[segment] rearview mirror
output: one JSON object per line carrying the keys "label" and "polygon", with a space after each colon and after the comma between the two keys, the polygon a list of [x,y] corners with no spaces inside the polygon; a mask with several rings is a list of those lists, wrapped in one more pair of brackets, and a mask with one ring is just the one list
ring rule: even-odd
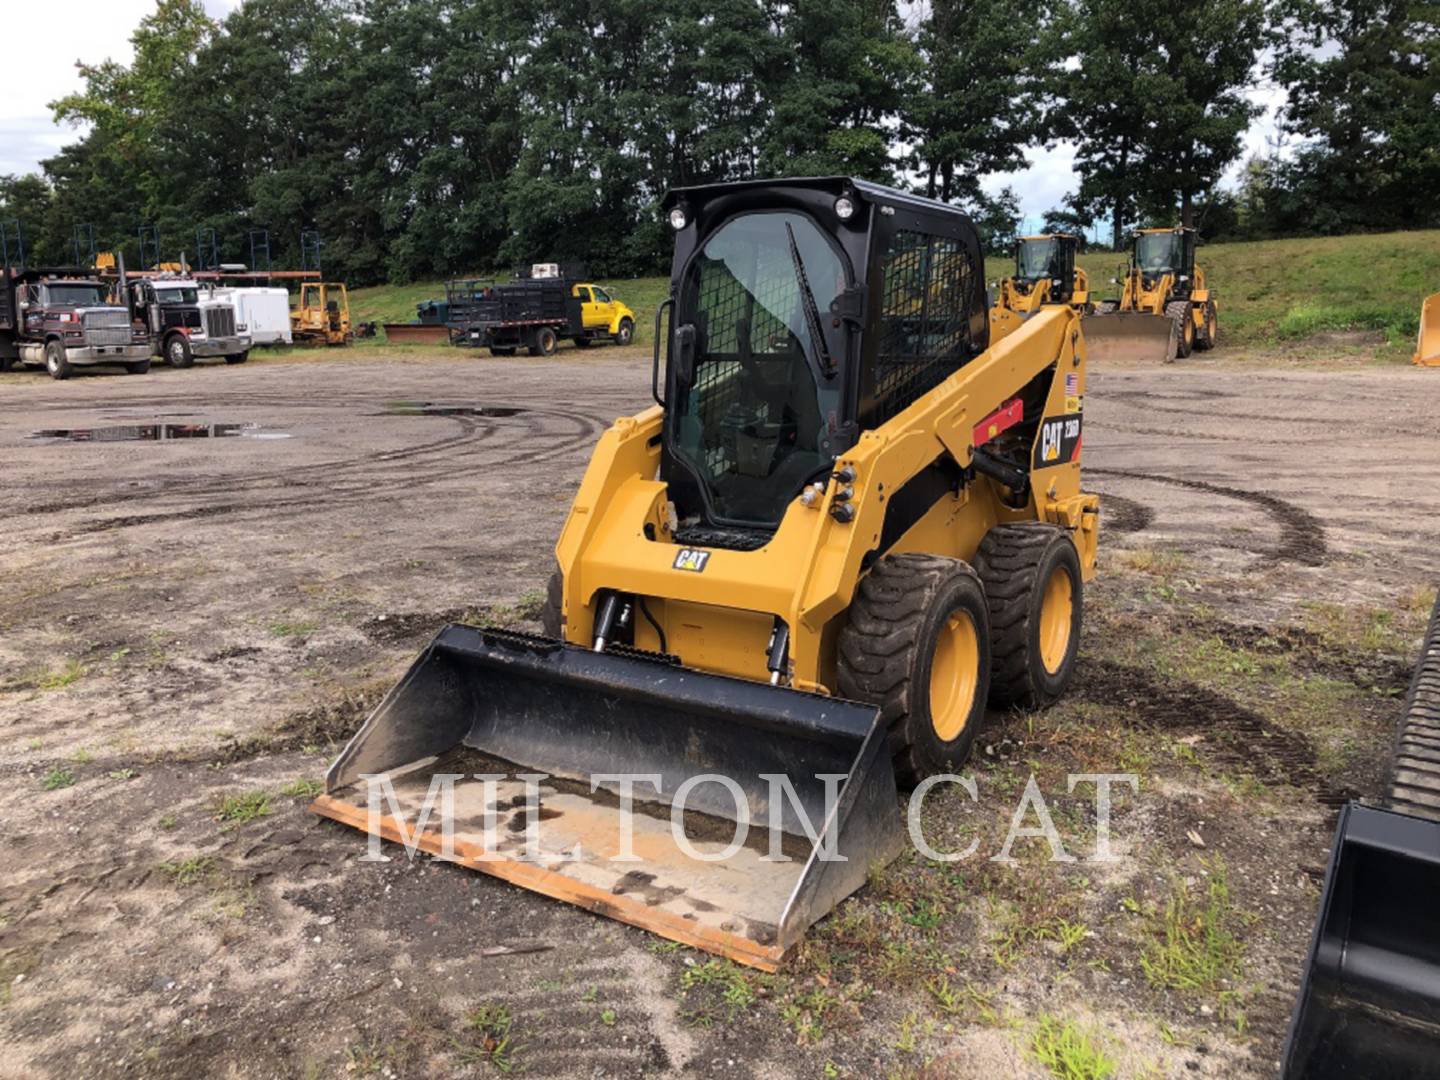
{"label": "rearview mirror", "polygon": [[687,387],[693,386],[697,335],[696,327],[692,324],[683,324],[675,329],[675,348],[672,360],[674,366],[677,387]]}

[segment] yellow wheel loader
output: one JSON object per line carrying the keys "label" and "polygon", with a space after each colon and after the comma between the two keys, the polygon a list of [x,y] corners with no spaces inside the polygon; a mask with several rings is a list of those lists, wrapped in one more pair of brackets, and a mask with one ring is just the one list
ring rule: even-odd
{"label": "yellow wheel loader", "polygon": [[1092,360],[1154,360],[1167,362],[1192,355],[1192,351],[1213,349],[1218,340],[1217,306],[1202,269],[1195,265],[1196,232],[1191,228],[1141,229],[1134,236],[1128,268],[1113,283],[1121,286],[1120,299],[1097,304],[1096,315],[1087,322],[1085,332]]}
{"label": "yellow wheel loader", "polygon": [[1440,292],[1428,297],[1424,302],[1422,308],[1416,351],[1413,357],[1413,363],[1419,366],[1433,366],[1440,367]]}
{"label": "yellow wheel loader", "polygon": [[353,340],[348,302],[348,291],[343,283],[302,283],[298,306],[291,311],[292,336],[295,343],[301,345],[344,346]]}
{"label": "yellow wheel loader", "polygon": [[1075,258],[1078,248],[1078,237],[1070,234],[1047,234],[1020,238],[1016,245],[1016,268],[1014,274],[1000,281],[990,312],[990,342],[998,342],[1019,326],[1035,312],[1048,305],[1065,305],[1083,313],[1093,312],[1090,300],[1088,276],[1084,270],[1075,267]]}
{"label": "yellow wheel loader", "polygon": [[541,635],[447,625],[334,761],[316,812],[743,963],[773,970],[806,929],[901,851],[906,837],[896,787],[962,768],[990,705],[1045,705],[1066,690],[1076,662],[1085,583],[1094,574],[1100,500],[1080,487],[1085,351],[1078,313],[1049,307],[989,348],[982,257],[974,225],[950,206],[850,178],[734,182],[672,191],[662,205],[676,237],[669,296],[657,312],[651,408],[618,421],[600,438],[560,536]]}

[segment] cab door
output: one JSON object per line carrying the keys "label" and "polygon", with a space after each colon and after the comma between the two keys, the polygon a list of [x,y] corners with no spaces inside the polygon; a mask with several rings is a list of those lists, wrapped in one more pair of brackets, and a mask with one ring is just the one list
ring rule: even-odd
{"label": "cab door", "polygon": [[595,326],[607,332],[612,329],[617,315],[617,305],[609,295],[602,289],[596,286],[591,286],[595,316]]}
{"label": "cab door", "polygon": [[574,289],[574,294],[581,302],[581,320],[583,328],[588,331],[601,330],[605,329],[608,325],[606,314],[602,309],[602,305],[597,303],[595,299],[595,291],[591,285],[576,285]]}

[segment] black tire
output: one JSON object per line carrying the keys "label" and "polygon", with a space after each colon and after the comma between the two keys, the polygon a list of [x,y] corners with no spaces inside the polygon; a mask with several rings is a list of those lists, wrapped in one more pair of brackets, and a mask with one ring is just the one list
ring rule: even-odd
{"label": "black tire", "polygon": [[130,362],[124,365],[127,373],[136,375],[145,374],[149,372],[151,365],[151,359],[147,358],[143,360]]}
{"label": "black tire", "polygon": [[1175,301],[1166,306],[1166,314],[1172,319],[1174,326],[1174,353],[1177,358],[1188,358],[1192,353],[1195,341],[1195,329],[1191,309],[1191,304],[1187,301]]}
{"label": "black tire", "polygon": [[[1063,694],[1073,676],[1083,620],[1083,586],[1079,556],[1069,535],[1062,529],[1041,522],[994,526],[985,536],[975,557],[975,567],[985,588],[989,614],[991,669],[989,703],[993,707],[1015,706],[1037,708],[1051,704]],[[1069,619],[1064,620],[1064,609],[1052,607],[1069,599]],[[1063,626],[1063,642],[1047,635],[1058,635]]]}
{"label": "black tire", "polygon": [[1207,300],[1203,307],[1203,326],[1196,332],[1195,348],[1200,351],[1209,351],[1215,347],[1218,337],[1218,319],[1214,302]]}
{"label": "black tire", "polygon": [[44,349],[45,365],[51,377],[57,380],[66,380],[72,375],[74,370],[67,357],[63,343],[57,340],[47,342]]}
{"label": "black tire", "polygon": [[249,350],[238,354],[225,356],[225,362],[230,365],[243,364],[247,362],[249,355]]}
{"label": "black tire", "polygon": [[193,351],[185,335],[177,333],[166,339],[164,346],[165,358],[172,367],[179,368],[190,368],[194,362]]}
{"label": "black tire", "polygon": [[617,329],[614,340],[617,345],[626,346],[630,344],[633,339],[634,328],[634,324],[632,320],[628,318],[622,318]]}
{"label": "black tire", "polygon": [[550,356],[554,354],[558,345],[558,339],[554,330],[549,327],[542,327],[533,334],[528,350],[532,356]]}
{"label": "black tire", "polygon": [[564,640],[565,630],[563,615],[563,572],[557,567],[548,578],[546,589],[546,598],[542,605],[540,618],[544,635],[557,640]]}
{"label": "black tire", "polygon": [[[888,727],[890,747],[898,782],[912,786],[927,776],[958,770],[968,757],[984,716],[991,665],[986,597],[980,579],[969,565],[960,560],[921,554],[883,556],[860,582],[838,642],[837,688],[841,696],[877,705]],[[951,707],[938,723],[932,720],[931,697],[935,689],[937,646],[942,646],[942,632],[947,636],[946,653],[965,643],[964,664],[955,666],[968,686],[952,683]]]}
{"label": "black tire", "polygon": [[502,357],[509,357],[514,356],[517,350],[516,347],[501,347],[491,346],[490,350],[491,356]]}

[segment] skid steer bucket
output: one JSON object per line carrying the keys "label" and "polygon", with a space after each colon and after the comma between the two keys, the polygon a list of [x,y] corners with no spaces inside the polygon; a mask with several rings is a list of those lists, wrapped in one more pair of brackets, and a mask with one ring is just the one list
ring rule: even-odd
{"label": "skid steer bucket", "polygon": [[1167,316],[1133,312],[1113,312],[1088,316],[1082,324],[1089,360],[1101,362],[1167,362],[1175,360],[1174,322]]}
{"label": "skid steer bucket", "polygon": [[1440,1080],[1440,849],[1440,604],[1438,600],[1413,679],[1398,740],[1386,810],[1350,803],[1340,815],[1316,928],[1286,1047],[1284,1076],[1289,1080],[1342,1078]]}
{"label": "skid steer bucket", "polygon": [[1440,292],[1429,297],[1423,302],[1416,351],[1412,361],[1417,365],[1440,367]]}
{"label": "skid steer bucket", "polygon": [[[322,815],[746,964],[772,971],[810,925],[863,884],[869,871],[899,854],[904,836],[884,727],[871,706],[696,671],[644,654],[594,651],[528,635],[451,624],[445,627],[337,757],[312,808]],[[621,775],[633,777],[633,813],[628,813]],[[428,822],[421,811],[434,790]]]}

